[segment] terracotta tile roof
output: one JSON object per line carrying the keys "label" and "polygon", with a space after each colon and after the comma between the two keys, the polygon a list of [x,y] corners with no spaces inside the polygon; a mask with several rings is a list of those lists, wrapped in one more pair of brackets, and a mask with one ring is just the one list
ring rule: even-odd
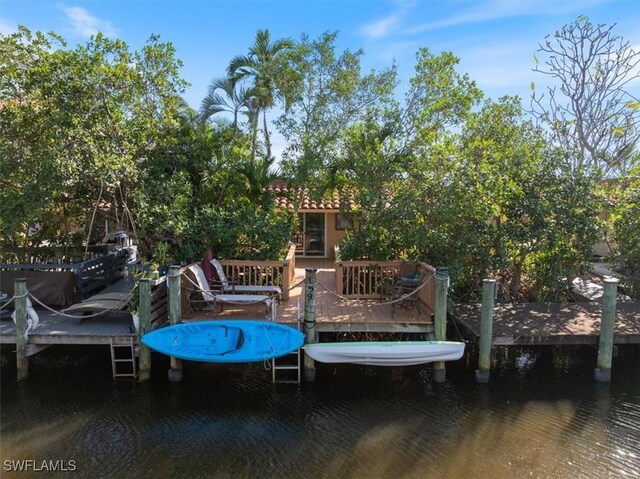
{"label": "terracotta tile roof", "polygon": [[295,188],[291,188],[284,181],[276,181],[267,186],[266,190],[275,193],[275,201],[276,207],[283,209],[295,209],[296,207],[300,210],[329,210],[338,211],[345,206],[347,210],[352,209],[354,203],[352,198],[348,194],[341,192],[333,192],[325,195],[321,200],[317,201],[310,197],[307,189],[299,187]]}

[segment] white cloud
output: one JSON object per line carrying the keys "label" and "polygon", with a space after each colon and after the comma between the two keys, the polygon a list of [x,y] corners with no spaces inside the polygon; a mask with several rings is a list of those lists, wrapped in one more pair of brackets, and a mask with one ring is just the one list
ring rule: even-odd
{"label": "white cloud", "polygon": [[394,15],[387,18],[379,20],[373,23],[366,25],[361,28],[361,32],[366,36],[370,38],[381,38],[386,36],[392,29],[395,26],[399,23],[399,19],[397,15]]}
{"label": "white cloud", "polygon": [[411,34],[457,26],[519,16],[546,15],[557,15],[572,12],[579,12],[588,6],[606,2],[606,0],[587,0],[580,2],[535,1],[531,0],[520,1],[488,0],[487,1],[474,3],[472,8],[450,17],[420,24],[404,29],[404,33]]}
{"label": "white cloud", "polygon": [[10,35],[17,32],[17,25],[10,21],[4,18],[0,18],[0,34],[6,35]]}
{"label": "white cloud", "polygon": [[100,19],[94,16],[88,11],[81,7],[70,7],[60,4],[58,6],[64,13],[74,33],[86,38],[101,32],[106,36],[113,37],[117,36],[117,29],[108,21]]}
{"label": "white cloud", "polygon": [[396,7],[396,11],[389,15],[383,18],[361,27],[360,32],[365,36],[371,39],[377,39],[385,37],[396,30],[407,13],[415,6],[415,2],[412,0],[396,0],[395,3]]}

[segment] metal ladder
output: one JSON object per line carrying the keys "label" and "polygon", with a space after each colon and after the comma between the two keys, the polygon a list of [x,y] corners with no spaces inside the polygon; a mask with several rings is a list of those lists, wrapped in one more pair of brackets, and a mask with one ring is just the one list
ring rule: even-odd
{"label": "metal ladder", "polygon": [[[300,349],[281,357],[272,359],[272,379],[273,383],[292,383],[299,384],[301,381],[301,376],[300,361],[302,350]],[[295,376],[288,373],[281,373],[284,371],[296,371]],[[280,376],[286,376],[284,377],[278,377],[278,372],[281,372]]]}
{"label": "metal ladder", "polygon": [[[301,381],[301,360],[302,350],[299,349],[279,358],[274,358],[271,360],[272,378],[272,383],[292,383],[299,384]],[[299,299],[298,298],[297,317],[297,329],[301,331],[302,325],[302,319]],[[296,371],[296,375],[294,376],[289,373],[291,371]],[[278,376],[278,372],[280,372],[280,376],[286,376],[283,378]]]}
{"label": "metal ladder", "polygon": [[[114,344],[113,339],[110,339],[110,346],[112,365],[112,373],[114,379],[121,378],[137,378],[137,370],[134,339],[131,336],[129,344]],[[126,371],[118,370],[118,364],[130,364]],[[128,354],[118,355],[116,351],[118,350]]]}

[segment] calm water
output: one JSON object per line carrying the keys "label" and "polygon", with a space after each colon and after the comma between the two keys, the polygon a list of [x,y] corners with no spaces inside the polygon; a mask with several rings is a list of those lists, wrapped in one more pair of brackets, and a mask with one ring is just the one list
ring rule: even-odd
{"label": "calm water", "polygon": [[[111,382],[108,350],[54,347],[32,358],[29,381],[18,385],[10,350],[2,349],[0,477],[77,477],[356,478],[415,478],[446,477],[501,478],[538,477],[563,478],[640,477],[640,367],[637,349],[621,349],[610,386],[597,387],[591,379],[596,353],[588,348],[548,349],[500,350],[490,386],[479,386],[473,382],[473,365],[462,362],[448,366],[448,381],[442,385],[431,384],[431,367],[383,368],[344,365],[319,367],[315,385],[271,385],[271,375],[261,364],[226,366],[188,363],[182,384],[169,384],[166,379],[167,360],[154,357],[155,374],[150,383],[141,385],[126,381]],[[75,472],[6,472],[7,460],[57,461]]]}

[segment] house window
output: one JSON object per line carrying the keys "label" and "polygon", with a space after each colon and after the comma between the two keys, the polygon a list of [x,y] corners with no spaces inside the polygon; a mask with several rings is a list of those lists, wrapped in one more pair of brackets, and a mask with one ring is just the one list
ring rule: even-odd
{"label": "house window", "polygon": [[336,221],[335,230],[350,230],[355,228],[355,221],[353,216],[349,214],[344,214],[340,213],[336,215]]}

